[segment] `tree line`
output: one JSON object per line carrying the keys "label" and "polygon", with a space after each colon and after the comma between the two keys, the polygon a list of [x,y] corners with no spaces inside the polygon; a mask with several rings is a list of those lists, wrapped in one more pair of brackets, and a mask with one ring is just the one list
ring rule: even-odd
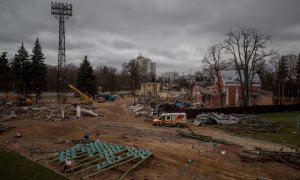
{"label": "tree line", "polygon": [[25,47],[23,42],[10,62],[7,57],[7,52],[2,52],[2,55],[0,57],[0,69],[1,73],[0,78],[1,88],[0,86],[1,91],[7,92],[11,91],[19,93],[25,96],[31,93],[36,93],[36,101],[39,99],[42,92],[46,88],[47,84],[46,80],[47,76],[47,71],[46,66],[44,62],[44,56],[40,42],[37,38],[34,44],[31,55],[30,55]]}
{"label": "tree line", "polygon": [[[280,103],[284,97],[300,97],[300,55],[288,54],[290,55],[280,55],[276,52],[267,48],[272,36],[264,34],[253,28],[242,27],[233,30],[229,32],[223,42],[210,46],[202,60],[203,68],[195,73],[196,81],[206,81],[208,86],[217,81],[218,86],[216,87],[221,97],[222,93],[221,80],[221,71],[231,69],[236,70],[241,84],[243,105],[250,105],[251,88],[254,76],[258,74],[262,82],[262,89],[272,91]],[[8,60],[6,51],[0,55],[0,68],[1,72],[0,79],[0,91],[13,91],[25,95],[35,93],[38,100],[43,91],[50,91],[55,92],[57,89],[57,67],[44,64],[45,60],[41,45],[37,37],[31,54],[28,53],[23,42],[12,59]],[[140,87],[140,83],[152,81],[159,82],[165,82],[160,78],[151,78],[142,76],[139,71],[139,64],[133,59],[123,64],[120,71],[113,67],[104,65],[93,68],[87,56],[84,56],[80,65],[78,66],[71,63],[66,65],[67,82],[76,86],[82,91],[87,93],[92,96],[99,91],[104,92],[108,91],[113,92],[121,90],[133,90]],[[188,79],[180,78],[174,81],[182,87],[191,88],[191,83]]]}
{"label": "tree line", "polygon": [[[66,75],[67,83],[74,85],[80,90],[92,96],[99,92],[109,92],[113,93],[117,91],[123,90],[128,91],[128,90],[132,91],[133,87],[132,86],[134,79],[139,79],[139,74],[136,69],[132,67],[130,63],[124,63],[122,69],[119,71],[114,67],[111,66],[101,65],[94,68],[91,64],[87,55],[85,55],[80,65],[78,66],[72,63],[66,64]],[[46,91],[57,91],[57,76],[56,74],[57,70],[57,66],[47,66],[48,75],[47,79],[48,85]],[[139,88],[140,82],[139,80],[136,80],[135,88]],[[136,71],[136,74],[132,73]]]}
{"label": "tree line", "polygon": [[[36,101],[41,98],[41,92],[53,92],[57,91],[57,66],[45,65],[45,59],[41,44],[37,38],[34,44],[31,55],[29,54],[23,42],[21,44],[13,58],[9,60],[7,56],[7,52],[2,52],[0,59],[0,92],[14,92],[26,96],[32,93],[36,94]],[[114,67],[103,65],[99,66],[94,69],[89,60],[88,61],[88,56],[85,55],[82,60],[81,64],[78,66],[71,63],[66,65],[66,82],[69,84],[75,85],[78,89],[92,96],[99,92],[114,92],[120,90],[133,90],[132,83],[134,80],[139,78],[139,73],[133,74],[136,69],[131,67],[132,63],[124,63],[120,72]],[[140,82],[138,79],[134,87],[138,89]]]}

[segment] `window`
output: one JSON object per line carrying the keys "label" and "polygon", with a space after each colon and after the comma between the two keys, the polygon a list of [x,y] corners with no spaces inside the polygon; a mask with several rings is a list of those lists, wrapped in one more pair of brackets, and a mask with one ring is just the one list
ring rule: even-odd
{"label": "window", "polygon": [[171,119],[170,115],[167,115],[166,118],[166,120],[170,120]]}

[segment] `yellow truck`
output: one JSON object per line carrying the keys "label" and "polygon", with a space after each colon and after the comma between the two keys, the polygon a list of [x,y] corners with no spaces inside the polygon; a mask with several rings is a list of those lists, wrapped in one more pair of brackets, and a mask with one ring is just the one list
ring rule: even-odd
{"label": "yellow truck", "polygon": [[182,127],[186,125],[186,113],[162,113],[160,117],[158,118],[153,119],[152,123],[153,125],[168,126],[173,126]]}
{"label": "yellow truck", "polygon": [[0,100],[1,99],[6,103],[8,101],[14,101],[12,102],[20,106],[28,105],[32,105],[32,100],[28,98],[24,97],[20,95],[9,93],[4,94],[6,95],[0,96]]}

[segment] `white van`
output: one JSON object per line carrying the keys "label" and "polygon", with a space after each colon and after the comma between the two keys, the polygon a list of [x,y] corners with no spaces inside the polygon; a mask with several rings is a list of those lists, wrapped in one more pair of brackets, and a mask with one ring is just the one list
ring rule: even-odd
{"label": "white van", "polygon": [[152,122],[153,125],[172,126],[175,126],[180,127],[185,125],[186,123],[186,113],[164,113],[158,118],[160,119],[154,119]]}

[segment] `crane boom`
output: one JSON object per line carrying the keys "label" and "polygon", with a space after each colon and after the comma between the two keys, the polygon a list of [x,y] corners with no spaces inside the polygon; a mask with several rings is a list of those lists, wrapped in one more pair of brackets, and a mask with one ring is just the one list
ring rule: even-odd
{"label": "crane boom", "polygon": [[72,84],[68,84],[68,86],[80,95],[81,99],[81,103],[86,104],[91,104],[93,102],[92,98],[91,98],[84,93],[82,92],[74,86]]}

